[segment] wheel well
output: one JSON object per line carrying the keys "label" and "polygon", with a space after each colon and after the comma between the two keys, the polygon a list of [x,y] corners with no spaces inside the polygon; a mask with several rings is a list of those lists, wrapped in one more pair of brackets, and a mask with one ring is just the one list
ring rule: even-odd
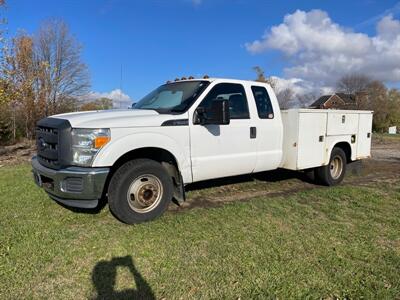
{"label": "wheel well", "polygon": [[346,154],[346,158],[347,162],[351,162],[351,146],[346,142],[340,142],[336,144],[335,145],[334,147],[342,149],[345,153]]}
{"label": "wheel well", "polygon": [[164,149],[160,148],[152,147],[147,147],[143,148],[136,149],[126,153],[119,158],[114,164],[111,169],[115,170],[118,169],[121,165],[131,160],[141,158],[145,158],[153,160],[162,163],[167,163],[173,165],[179,171],[177,161],[173,155],[168,151]]}
{"label": "wheel well", "polygon": [[166,150],[161,148],[151,147],[146,147],[133,150],[122,155],[113,165],[108,176],[104,187],[103,194],[102,198],[106,199],[105,198],[108,188],[109,183],[113,175],[120,166],[131,160],[142,158],[149,159],[156,161],[161,163],[173,180],[175,188],[174,194],[174,198],[179,201],[185,197],[184,193],[183,184],[178,165],[177,161],[173,154]]}

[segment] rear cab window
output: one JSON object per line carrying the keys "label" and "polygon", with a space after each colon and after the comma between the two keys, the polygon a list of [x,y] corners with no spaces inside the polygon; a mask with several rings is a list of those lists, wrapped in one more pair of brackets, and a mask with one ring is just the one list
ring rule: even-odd
{"label": "rear cab window", "polygon": [[273,119],[274,117],[274,113],[271,101],[268,92],[266,88],[261,86],[252,86],[251,88],[255,101],[259,118],[262,119]]}

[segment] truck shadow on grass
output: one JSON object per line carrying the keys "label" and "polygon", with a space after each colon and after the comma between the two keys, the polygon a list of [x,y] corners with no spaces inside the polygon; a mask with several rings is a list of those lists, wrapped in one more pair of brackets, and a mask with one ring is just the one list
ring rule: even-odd
{"label": "truck shadow on grass", "polygon": [[[151,288],[144,278],[143,278],[134,265],[132,257],[128,255],[124,257],[115,257],[108,261],[99,261],[95,266],[92,272],[92,281],[96,291],[96,296],[92,298],[97,300],[104,299],[150,299],[148,300],[156,299],[154,294]],[[116,290],[116,280],[118,267],[127,269],[132,277],[132,286],[136,285],[136,288],[130,288],[122,290]]]}

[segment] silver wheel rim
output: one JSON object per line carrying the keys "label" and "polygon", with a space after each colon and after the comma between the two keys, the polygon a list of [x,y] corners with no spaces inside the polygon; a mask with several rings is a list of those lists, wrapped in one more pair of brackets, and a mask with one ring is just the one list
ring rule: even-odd
{"label": "silver wheel rim", "polygon": [[142,175],[133,180],[129,187],[127,194],[127,198],[129,205],[134,212],[142,213],[146,213],[152,210],[157,207],[160,202],[162,198],[163,192],[163,188],[160,180],[155,175],[145,174],[147,175]]}
{"label": "silver wheel rim", "polygon": [[332,178],[336,180],[337,179],[341,176],[343,169],[343,161],[341,157],[340,156],[336,156],[331,160],[330,167],[330,173]]}

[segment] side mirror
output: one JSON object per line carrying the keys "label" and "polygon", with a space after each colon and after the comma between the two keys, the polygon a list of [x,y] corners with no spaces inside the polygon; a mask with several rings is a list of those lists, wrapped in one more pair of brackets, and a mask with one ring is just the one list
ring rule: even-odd
{"label": "side mirror", "polygon": [[219,100],[221,99],[217,99],[212,101],[211,108],[207,109],[203,107],[198,107],[195,112],[195,118],[194,123],[204,125],[228,125],[230,122],[229,101],[225,99]]}

